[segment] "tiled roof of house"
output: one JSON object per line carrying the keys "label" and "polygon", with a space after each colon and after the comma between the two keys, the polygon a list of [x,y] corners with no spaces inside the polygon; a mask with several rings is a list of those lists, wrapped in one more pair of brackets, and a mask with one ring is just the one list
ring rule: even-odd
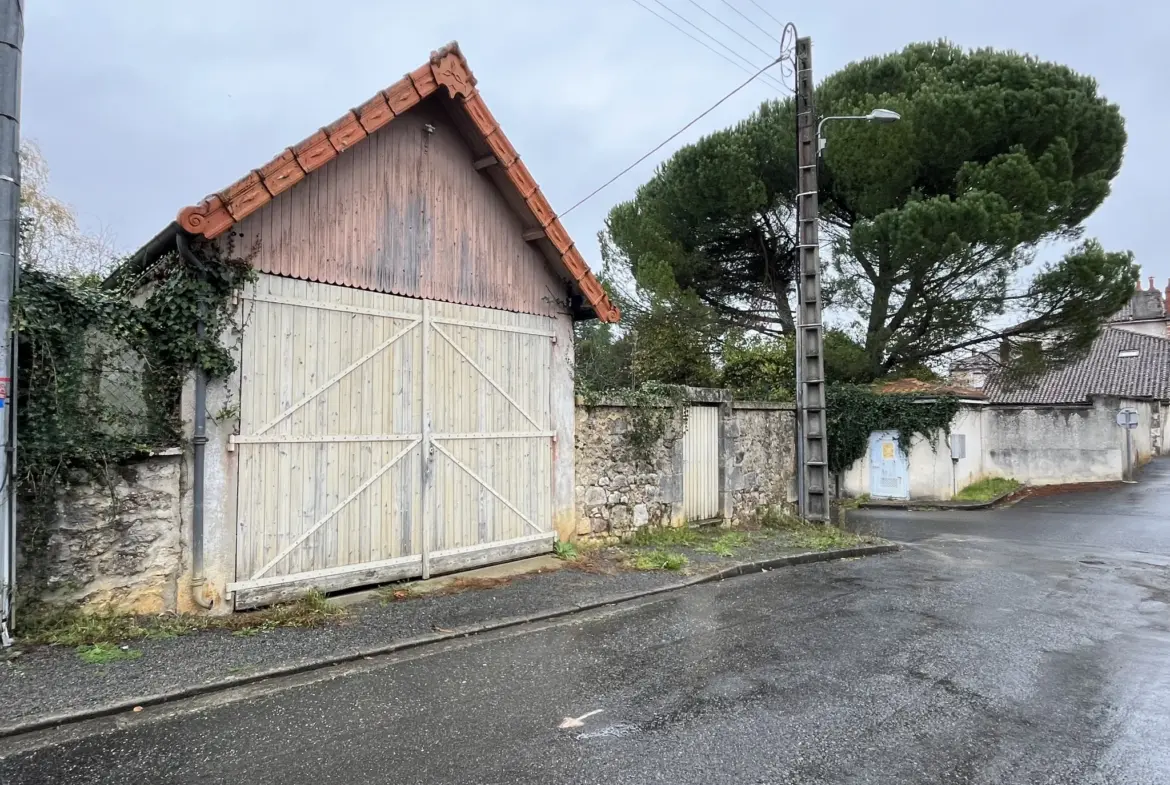
{"label": "tiled roof of house", "polygon": [[1032,383],[1012,386],[1000,374],[990,373],[984,392],[991,403],[1024,404],[1048,404],[1085,403],[1094,395],[1142,399],[1170,400],[1170,339],[1144,335],[1114,328],[1105,328],[1084,357],[1051,371]]}
{"label": "tiled roof of house", "polygon": [[586,301],[602,321],[616,322],[621,314],[611,302],[505,134],[481,98],[474,77],[455,41],[432,53],[426,63],[297,144],[282,151],[274,159],[252,171],[233,184],[180,211],[176,223],[186,231],[213,239],[302,179],[443,87],[454,104],[465,112],[475,135],[486,144],[506,176],[503,180],[516,191],[527,208],[525,218],[536,225]]}

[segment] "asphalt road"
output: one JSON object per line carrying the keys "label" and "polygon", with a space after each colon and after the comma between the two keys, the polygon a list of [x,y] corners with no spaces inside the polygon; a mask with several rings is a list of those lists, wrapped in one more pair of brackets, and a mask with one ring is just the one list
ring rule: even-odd
{"label": "asphalt road", "polygon": [[[1125,783],[1170,783],[1170,461],[1150,466],[1142,484],[1110,491],[1035,499],[1008,510],[973,513],[884,513],[862,516],[862,522],[908,544],[902,554],[782,570],[677,592],[660,599],[282,683],[0,744],[2,783],[603,783]],[[557,729],[562,719],[601,709],[575,730]]]}

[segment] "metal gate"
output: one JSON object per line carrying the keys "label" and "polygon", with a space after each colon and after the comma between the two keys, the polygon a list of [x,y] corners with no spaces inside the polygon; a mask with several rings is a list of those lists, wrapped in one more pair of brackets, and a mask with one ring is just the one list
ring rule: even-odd
{"label": "metal gate", "polygon": [[551,318],[410,298],[263,275],[246,301],[241,369],[240,434],[231,438],[238,455],[237,581],[229,585],[238,608],[266,603],[314,587],[333,589],[451,571],[551,549],[552,431],[550,424]]}
{"label": "metal gate", "polygon": [[690,406],[688,410],[686,428],[683,438],[684,471],[683,476],[683,517],[688,521],[709,519],[720,516],[718,468],[719,464],[719,406]]}

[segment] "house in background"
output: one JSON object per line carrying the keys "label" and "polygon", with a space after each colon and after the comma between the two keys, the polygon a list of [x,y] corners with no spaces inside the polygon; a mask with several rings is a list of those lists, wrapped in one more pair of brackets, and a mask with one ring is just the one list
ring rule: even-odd
{"label": "house in background", "polygon": [[1154,277],[1150,276],[1148,289],[1143,290],[1139,281],[1137,290],[1126,305],[1109,319],[1109,326],[1128,331],[1159,337],[1170,338],[1170,281],[1164,294],[1154,286]]}
{"label": "house in background", "polygon": [[[1032,485],[1121,481],[1129,467],[1139,466],[1157,455],[1170,454],[1166,422],[1170,407],[1170,322],[1163,294],[1151,282],[1149,290],[1138,289],[1124,309],[1114,316],[1084,356],[1025,384],[1011,384],[990,355],[976,355],[954,365],[949,382],[939,385],[904,380],[884,386],[882,391],[917,394],[925,401],[942,394],[958,395],[962,403],[949,434],[939,433],[933,441],[917,436],[907,450],[901,449],[896,432],[871,433],[869,453],[841,475],[841,488],[844,495],[902,499],[948,499],[968,484],[987,477],[1007,477]],[[1127,443],[1125,430],[1116,423],[1122,408],[1137,411],[1138,423]]]}
{"label": "house in background", "polygon": [[[1166,451],[1164,424],[1170,400],[1170,340],[1107,326],[1084,357],[1049,372],[1030,385],[1012,385],[995,372],[987,374],[984,389],[989,405],[983,421],[987,448],[984,468],[987,476],[1008,476],[1034,485],[1119,480],[1128,465],[1139,465]],[[1138,411],[1139,427],[1131,432],[1130,454],[1127,458],[1125,432],[1115,421],[1122,407]]]}

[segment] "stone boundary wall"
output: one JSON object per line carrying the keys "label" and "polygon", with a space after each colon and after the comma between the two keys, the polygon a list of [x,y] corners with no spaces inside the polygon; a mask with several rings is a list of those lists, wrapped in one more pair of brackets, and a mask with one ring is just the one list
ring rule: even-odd
{"label": "stone boundary wall", "polygon": [[57,494],[52,522],[42,525],[22,516],[18,531],[17,589],[26,598],[54,603],[73,604],[95,610],[142,613],[156,613],[176,609],[178,584],[184,563],[180,501],[184,457],[176,450],[108,468],[107,476],[99,477],[75,470],[68,475]]}
{"label": "stone boundary wall", "polygon": [[[663,438],[640,454],[632,449],[626,437],[631,422],[628,407],[616,398],[604,398],[588,405],[579,399],[576,412],[575,454],[576,532],[579,536],[622,536],[644,526],[682,525],[684,457],[682,447],[685,424],[681,406],[673,413]],[[775,506],[789,511],[795,505],[795,421],[793,404],[733,401],[727,391],[690,388],[687,405],[708,405],[720,407],[720,430],[718,444],[720,515],[724,522],[740,522],[763,507]]]}

